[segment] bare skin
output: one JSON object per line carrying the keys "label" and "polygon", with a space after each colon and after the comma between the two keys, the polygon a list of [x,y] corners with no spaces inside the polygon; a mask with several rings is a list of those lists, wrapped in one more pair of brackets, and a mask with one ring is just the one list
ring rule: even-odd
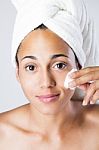
{"label": "bare skin", "polygon": [[73,80],[74,81],[69,84],[71,84],[70,87],[80,86],[79,87],[79,88],[85,91],[85,96],[83,101],[83,105],[87,105],[88,103],[95,104],[98,99],[99,101],[99,66],[94,66],[96,67],[87,67],[78,71],[74,72],[76,73],[71,74],[71,78],[75,79]]}
{"label": "bare skin", "polygon": [[[98,150],[99,148],[99,141],[98,143],[99,137],[99,107],[95,105],[92,106],[82,107],[80,102],[74,102],[75,107],[78,109],[82,110],[81,113],[76,115],[77,118],[74,119],[74,121],[66,120],[70,123],[69,125],[66,121],[66,125],[64,124],[60,130],[61,131],[55,131],[58,129],[54,126],[58,126],[54,123],[52,128],[51,131],[47,130],[48,132],[42,131],[45,129],[41,129],[37,128],[35,122],[34,123],[34,128],[31,129],[30,121],[29,121],[27,113],[29,108],[29,105],[24,106],[12,111],[5,113],[0,116],[0,134],[1,132],[0,141],[0,149],[5,150],[31,150],[33,149],[42,150],[46,149],[47,150],[53,149],[51,150],[67,150],[65,149],[72,150],[80,150],[78,149],[85,150]],[[78,106],[80,108],[77,108],[77,104]]]}
{"label": "bare skin", "polygon": [[[64,89],[64,80],[67,73],[73,68],[77,67],[76,64],[74,55],[72,51],[68,45],[61,39],[55,34],[47,29],[43,30],[38,29],[37,31],[33,31],[27,36],[23,42],[18,54],[19,65],[16,69],[16,73],[17,79],[21,85],[24,92],[30,103],[15,109],[8,112],[2,113],[0,116],[0,149],[5,150],[41,150],[99,150],[99,141],[98,143],[99,135],[99,106],[94,104],[95,105],[82,106],[82,102],[77,99],[73,102],[72,97],[75,91],[68,89]],[[52,94],[52,98],[51,96],[46,97],[46,94]]]}

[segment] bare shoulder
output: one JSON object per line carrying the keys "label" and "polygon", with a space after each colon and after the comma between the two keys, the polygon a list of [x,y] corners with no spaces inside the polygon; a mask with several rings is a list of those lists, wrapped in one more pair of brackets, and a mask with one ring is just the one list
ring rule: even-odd
{"label": "bare shoulder", "polygon": [[24,105],[24,106],[19,107],[9,111],[2,113],[0,113],[0,140],[2,136],[2,138],[8,134],[9,134],[14,131],[15,128],[22,128],[20,127],[25,126],[25,121],[26,123],[25,118],[26,112],[28,105]]}
{"label": "bare shoulder", "polygon": [[23,115],[25,115],[23,114],[27,112],[28,104],[27,104],[25,105],[24,105],[14,109],[1,113],[0,114],[0,122],[4,122],[7,121],[8,123],[8,119],[10,121],[14,121],[18,119],[16,118],[19,118]]}

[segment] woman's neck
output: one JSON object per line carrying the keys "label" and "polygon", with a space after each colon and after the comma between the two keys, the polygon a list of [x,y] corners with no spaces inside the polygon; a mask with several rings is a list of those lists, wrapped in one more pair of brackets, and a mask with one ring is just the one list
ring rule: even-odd
{"label": "woman's neck", "polygon": [[77,102],[74,102],[70,101],[66,107],[61,111],[56,114],[50,115],[43,114],[38,111],[38,110],[34,108],[34,106],[30,104],[29,107],[30,107],[29,116],[29,128],[34,131],[34,130],[38,132],[49,134],[53,133],[54,132],[59,133],[57,132],[61,132],[61,129],[62,131],[64,127],[66,132],[66,130],[68,131],[72,125],[77,119],[79,117],[77,117],[80,111],[81,111],[81,107],[79,103],[78,105]]}

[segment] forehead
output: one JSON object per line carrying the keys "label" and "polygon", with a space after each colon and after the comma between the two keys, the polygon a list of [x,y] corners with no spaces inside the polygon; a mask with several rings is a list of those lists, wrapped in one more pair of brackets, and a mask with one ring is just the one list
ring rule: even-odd
{"label": "forehead", "polygon": [[21,47],[20,45],[19,56],[21,56],[22,57],[26,55],[42,56],[46,55],[44,56],[50,55],[55,53],[56,54],[60,53],[68,55],[69,57],[73,57],[74,55],[73,51],[71,49],[67,43],[54,33],[48,29],[44,30],[42,29],[39,29],[35,30],[28,34],[22,42]]}

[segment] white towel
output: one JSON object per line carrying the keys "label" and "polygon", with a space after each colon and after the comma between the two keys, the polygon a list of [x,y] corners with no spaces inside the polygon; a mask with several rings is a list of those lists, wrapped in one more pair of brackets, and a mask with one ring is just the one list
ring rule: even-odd
{"label": "white towel", "polygon": [[26,35],[30,32],[35,28],[42,24],[43,24],[59,36],[65,41],[67,42],[69,46],[73,49],[82,67],[98,65],[98,59],[96,59],[97,53],[97,48],[95,43],[94,32],[94,28],[93,23],[89,17],[84,3],[83,0],[12,0],[12,1],[15,6],[17,10],[17,14],[14,29],[12,45],[12,61],[15,65],[15,57],[17,49],[19,45]]}

